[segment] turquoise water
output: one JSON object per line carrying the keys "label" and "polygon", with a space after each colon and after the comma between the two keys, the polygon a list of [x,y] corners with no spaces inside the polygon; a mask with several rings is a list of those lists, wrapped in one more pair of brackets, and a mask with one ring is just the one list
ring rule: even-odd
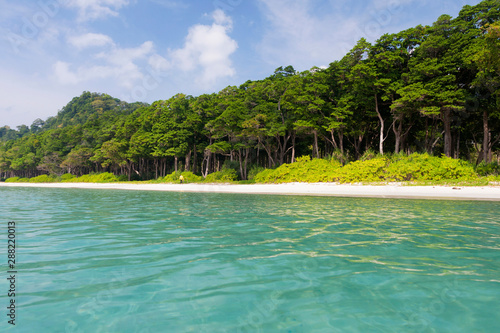
{"label": "turquoise water", "polygon": [[41,332],[498,332],[500,308],[500,203],[489,202],[391,200],[315,197],[177,193],[134,191],[22,188],[0,188],[0,213],[3,226],[2,248],[6,248],[6,226],[8,221],[17,221],[17,324],[14,330],[7,324],[6,309],[7,304],[6,255],[1,250],[2,276],[0,286],[0,303],[2,310],[0,331]]}

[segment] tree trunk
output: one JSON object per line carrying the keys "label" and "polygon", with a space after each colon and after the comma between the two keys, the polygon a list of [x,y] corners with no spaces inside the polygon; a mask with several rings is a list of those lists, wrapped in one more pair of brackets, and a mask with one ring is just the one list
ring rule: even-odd
{"label": "tree trunk", "polygon": [[484,109],[483,114],[483,160],[486,164],[490,162],[490,134],[488,118],[488,111]]}
{"label": "tree trunk", "polygon": [[240,173],[242,180],[246,180],[244,178],[243,165],[242,156],[242,152],[240,148],[238,151],[238,156],[240,169]]}
{"label": "tree trunk", "polygon": [[394,134],[395,134],[395,153],[397,154],[401,151],[402,147],[403,126],[403,114],[399,114],[395,119],[395,122],[398,122],[398,125],[394,124],[394,126],[392,126]]}
{"label": "tree trunk", "polygon": [[190,171],[190,163],[192,152],[192,150],[188,150],[190,151],[186,154],[185,159],[185,171]]}
{"label": "tree trunk", "polygon": [[178,157],[176,156],[174,156],[174,169],[176,173],[178,170]]}
{"label": "tree trunk", "polygon": [[195,173],[197,172],[197,151],[196,144],[194,144],[193,151],[194,154],[193,159],[193,163],[192,172]]}
{"label": "tree trunk", "polygon": [[377,93],[376,92],[374,97],[375,99],[375,108],[377,115],[379,119],[380,125],[380,129],[379,148],[379,152],[382,156],[384,153],[383,144],[385,140],[384,137],[384,129],[385,131],[384,124],[384,120],[379,110],[378,97]]}
{"label": "tree trunk", "polygon": [[244,167],[244,180],[247,180],[248,174],[248,159],[250,151],[250,148],[246,148],[245,154]]}
{"label": "tree trunk", "polygon": [[343,130],[341,127],[338,132],[339,144],[340,150],[342,154],[343,156],[344,154],[344,143],[343,145],[344,139],[344,135]]}
{"label": "tree trunk", "polygon": [[442,117],[444,128],[444,153],[447,157],[451,157],[452,153],[452,143],[451,122],[451,113],[450,109],[446,108],[443,113],[443,117]]}
{"label": "tree trunk", "polygon": [[339,149],[339,147],[336,141],[335,137],[335,133],[333,132],[336,132],[332,129],[331,131],[330,129],[330,137],[332,138],[328,140],[332,143],[332,146],[334,151]]}
{"label": "tree trunk", "polygon": [[154,159],[155,171],[155,179],[158,179],[158,159],[156,158]]}
{"label": "tree trunk", "polygon": [[314,153],[316,158],[320,158],[319,154],[318,139],[318,135],[317,130],[315,130],[313,131],[314,137]]}

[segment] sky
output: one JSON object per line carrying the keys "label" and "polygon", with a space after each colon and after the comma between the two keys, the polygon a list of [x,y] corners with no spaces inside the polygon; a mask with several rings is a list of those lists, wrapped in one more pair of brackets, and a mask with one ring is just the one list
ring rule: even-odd
{"label": "sky", "polygon": [[432,25],[440,15],[447,14],[456,17],[463,5],[476,5],[481,0],[0,0],[0,127],[5,125],[15,128],[22,124],[30,125],[38,118],[44,120],[55,115],[73,98],[85,91],[104,93],[128,102],[140,101],[151,103],[157,100],[167,99],[178,93],[196,96],[216,92],[230,85],[238,86],[248,80],[258,80],[270,76],[277,67],[291,65],[298,71],[327,66],[332,62],[340,59],[363,37],[372,43],[385,33],[394,33],[419,25]]}

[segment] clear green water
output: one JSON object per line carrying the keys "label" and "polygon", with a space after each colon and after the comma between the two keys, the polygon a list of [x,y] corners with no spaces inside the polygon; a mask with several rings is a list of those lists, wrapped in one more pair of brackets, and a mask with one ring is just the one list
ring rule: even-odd
{"label": "clear green water", "polygon": [[[16,188],[0,188],[0,210],[3,235],[2,248],[6,248],[6,225],[9,220],[17,221],[18,257],[17,332],[431,332],[498,332],[500,320],[500,204],[492,202],[390,200],[314,197],[171,193],[134,191]],[[6,257],[2,249],[2,270],[0,302],[2,310],[0,331],[11,331],[6,318]]]}

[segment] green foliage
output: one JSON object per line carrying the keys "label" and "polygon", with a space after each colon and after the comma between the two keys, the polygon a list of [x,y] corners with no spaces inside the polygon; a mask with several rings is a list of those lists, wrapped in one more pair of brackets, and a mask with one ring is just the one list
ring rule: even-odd
{"label": "green foliage", "polygon": [[248,177],[247,177],[249,181],[253,181],[256,175],[265,170],[267,170],[263,167],[255,166],[253,166],[248,173]]}
{"label": "green foliage", "polygon": [[20,178],[21,177],[12,177],[8,178],[4,181],[7,183],[12,183],[10,182],[14,183],[19,182]]}
{"label": "green foliage", "polygon": [[161,182],[174,183],[180,183],[180,176],[182,175],[184,179],[183,183],[196,183],[201,182],[203,181],[203,177],[199,176],[196,175],[191,172],[186,171],[182,172],[178,171],[171,173],[171,174],[159,179],[157,179]]}
{"label": "green foliage", "polygon": [[66,174],[61,175],[61,181],[68,181],[76,177],[70,173],[66,173]]}
{"label": "green foliage", "polygon": [[120,182],[124,182],[128,181],[128,176],[126,175],[122,175],[118,176],[118,181]]}
{"label": "green foliage", "polygon": [[225,169],[224,170],[216,172],[210,174],[206,176],[205,182],[212,183],[224,183],[233,182],[237,180],[238,179],[238,175],[235,169]]}
{"label": "green foliage", "polygon": [[333,175],[338,168],[342,165],[337,161],[332,160],[316,159],[311,160],[310,156],[304,156],[296,159],[296,163],[284,164],[276,169],[267,169],[257,174],[254,178],[255,182],[260,183],[278,183],[301,182],[327,182],[334,181]]}
{"label": "green foliage", "polygon": [[349,183],[372,182],[403,181],[444,181],[448,180],[461,181],[472,181],[478,178],[472,165],[466,162],[446,157],[434,157],[427,154],[413,154],[409,156],[397,155],[392,157],[384,156],[370,156],[371,159],[361,160],[350,163],[343,167],[339,163],[320,159],[299,158],[296,163],[285,164],[276,169],[266,169],[255,176],[255,181],[259,183],[315,182],[330,182]]}
{"label": "green foliage", "polygon": [[81,175],[83,176],[63,180],[63,182],[72,182],[76,183],[80,182],[85,183],[107,183],[116,182],[118,181],[118,177],[111,173],[105,172],[107,173]]}
{"label": "green foliage", "polygon": [[500,175],[500,166],[497,162],[489,163],[485,163],[483,162],[476,166],[476,172],[481,176],[487,176],[491,175],[496,176]]}
{"label": "green foliage", "polygon": [[336,171],[333,177],[336,181],[342,183],[374,182],[384,181],[384,170],[388,162],[386,158],[382,157],[378,157],[366,160],[360,160],[352,162]]}
{"label": "green foliage", "polygon": [[413,154],[407,157],[401,157],[397,158],[387,167],[385,179],[389,181],[423,181],[427,180],[431,181],[452,180],[475,180],[477,176],[472,165],[464,161],[450,158],[445,156],[441,157],[436,157],[425,154]]}
{"label": "green foliage", "polygon": [[[0,176],[24,176],[42,173],[59,175],[66,171],[78,175],[112,170],[123,181],[130,175],[136,179],[150,179],[187,163],[184,168],[210,174],[224,164],[222,173],[212,174],[211,179],[234,179],[232,169],[242,179],[254,179],[258,174],[264,182],[309,181],[336,181],[340,182],[469,179],[476,177],[469,164],[438,158],[414,156],[409,159],[386,156],[387,152],[416,152],[433,154],[443,152],[447,156],[459,156],[475,161],[478,156],[487,163],[500,149],[500,1],[485,0],[474,6],[465,6],[456,19],[446,15],[439,17],[433,25],[419,26],[396,33],[383,35],[372,43],[362,38],[341,60],[332,62],[327,69],[314,68],[298,73],[292,66],[280,67],[268,78],[225,88],[218,92],[195,97],[181,93],[150,105],[139,103],[129,104],[105,94],[86,92],[70,101],[57,115],[46,120],[36,119],[31,126],[21,125],[16,130],[0,126]],[[283,165],[290,157],[304,154],[319,158],[329,154],[328,162],[298,158],[297,165]],[[482,175],[499,174],[497,166],[483,165],[475,169]],[[177,182],[181,173],[167,176],[163,181]],[[264,165],[270,168],[283,166],[275,170],[261,170]],[[186,181],[201,181],[189,175]]]}
{"label": "green foliage", "polygon": [[36,177],[30,178],[29,182],[32,183],[52,183],[57,181],[56,178],[52,177],[48,175],[41,175]]}

